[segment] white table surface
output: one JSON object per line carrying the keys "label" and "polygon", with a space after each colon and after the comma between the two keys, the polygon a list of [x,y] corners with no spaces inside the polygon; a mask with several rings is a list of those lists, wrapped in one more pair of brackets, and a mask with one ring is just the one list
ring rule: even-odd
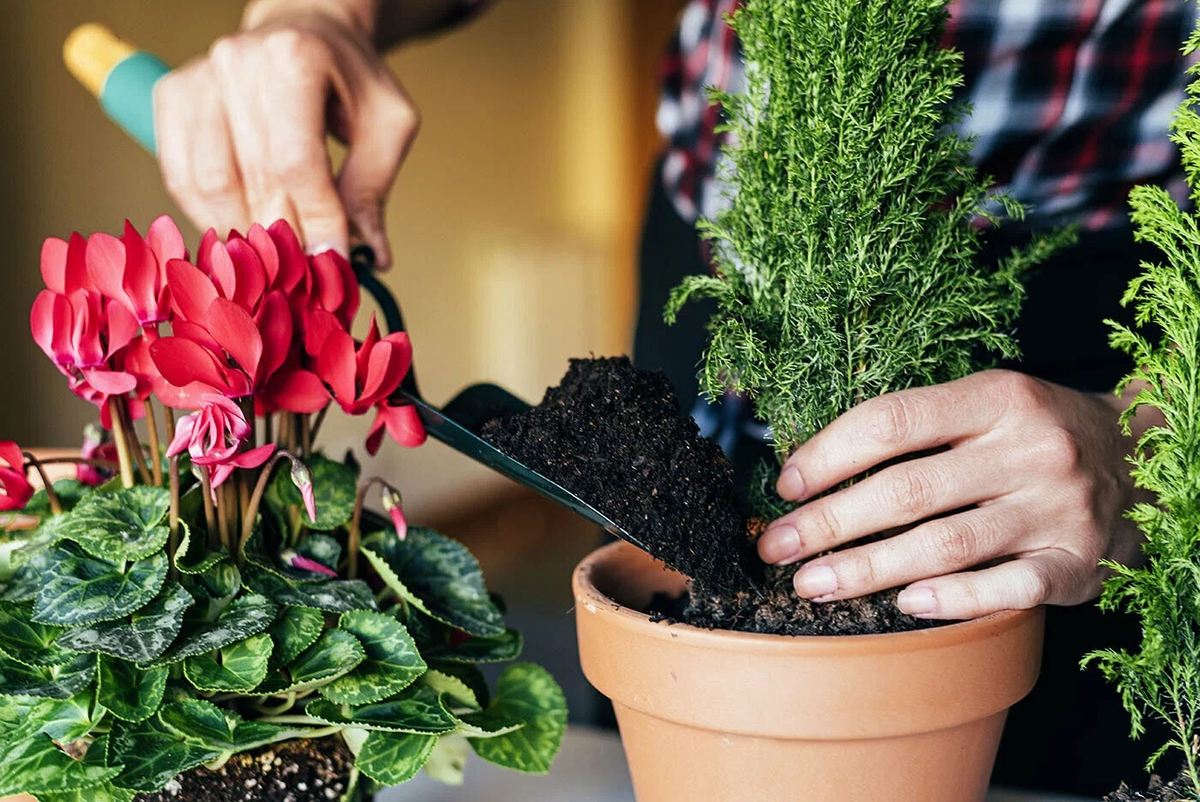
{"label": "white table surface", "polygon": [[[468,763],[464,785],[456,788],[441,785],[423,774],[401,787],[388,790],[379,796],[379,802],[634,802],[633,792],[619,738],[614,733],[573,725],[568,731],[561,751],[548,777],[534,777],[500,769],[473,756]],[[1078,798],[998,790],[989,795],[988,802],[1096,802]]]}

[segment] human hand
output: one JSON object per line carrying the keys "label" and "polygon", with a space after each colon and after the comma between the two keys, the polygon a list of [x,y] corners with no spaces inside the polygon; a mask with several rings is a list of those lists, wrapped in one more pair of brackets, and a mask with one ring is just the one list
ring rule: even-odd
{"label": "human hand", "polygon": [[[994,369],[939,386],[907,390],[869,400],[847,412],[798,448],[785,463],[776,487],[783,499],[807,503],[771,524],[757,545],[762,560],[783,565],[809,559],[794,576],[798,595],[819,602],[850,598],[908,584],[896,601],[903,611],[922,618],[967,619],[1006,609],[1022,609],[1044,604],[1074,605],[1098,596],[1105,574],[1101,558],[1135,564],[1140,558],[1141,533],[1122,515],[1136,499],[1126,458],[1134,443],[1118,427],[1118,416],[1127,404],[1116,398],[1082,393],[1012,372]],[[868,470],[904,457],[862,480],[826,496],[816,496]],[[828,554],[829,550],[900,527],[899,534]]]}
{"label": "human hand", "polygon": [[[419,127],[419,113],[373,46],[371,4],[352,0],[308,0],[302,3],[261,0],[248,6],[242,32],[218,39],[207,53],[164,77],[155,88],[154,105],[159,164],[168,191],[200,229],[215,228],[224,237],[231,228],[244,231],[254,222],[290,221],[312,253],[331,248],[348,255],[350,228],[374,249],[379,266],[390,266],[391,257],[383,225],[383,203]],[[350,146],[338,176],[334,176],[325,140],[327,130]]]}

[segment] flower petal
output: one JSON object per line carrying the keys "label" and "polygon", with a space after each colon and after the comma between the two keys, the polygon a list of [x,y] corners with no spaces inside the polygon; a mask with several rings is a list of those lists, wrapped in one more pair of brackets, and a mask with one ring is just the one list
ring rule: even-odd
{"label": "flower petal", "polygon": [[276,444],[268,444],[240,453],[231,460],[230,463],[240,468],[257,468],[266,462],[274,453],[276,449]]}
{"label": "flower petal", "polygon": [[259,373],[264,376],[269,376],[279,369],[285,362],[292,345],[293,329],[291,312],[283,293],[279,291],[272,291],[264,299],[254,320],[262,338],[263,350],[260,362]]}
{"label": "flower petal", "polygon": [[43,241],[40,258],[40,269],[43,280],[47,288],[59,293],[65,293],[65,281],[67,262],[68,243],[59,238],[49,237]]}
{"label": "flower petal", "polygon": [[317,412],[329,403],[331,397],[318,376],[310,371],[302,369],[292,369],[276,373],[268,385],[267,394],[268,399],[274,408],[297,413],[308,413]]}
{"label": "flower petal", "polygon": [[87,275],[90,285],[105,297],[123,302],[127,302],[123,284],[123,279],[126,267],[126,255],[125,246],[120,239],[102,232],[93,234],[86,241],[85,259]]}
{"label": "flower petal", "polygon": [[129,373],[104,370],[87,369],[82,371],[84,377],[91,386],[105,395],[121,395],[133,391],[137,383],[135,377]]}
{"label": "flower petal", "polygon": [[411,448],[421,446],[425,441],[428,435],[415,407],[409,404],[393,407],[381,403],[380,410],[386,410],[385,416],[387,432],[394,441],[403,446]]}
{"label": "flower petal", "polygon": [[165,380],[176,387],[183,388],[194,382],[199,382],[214,388],[222,389],[227,387],[226,377],[220,367],[214,354],[196,342],[177,336],[160,338],[150,346],[150,353],[155,365]]}
{"label": "flower petal", "polygon": [[146,241],[155,258],[160,271],[160,280],[165,283],[165,266],[170,259],[187,259],[187,253],[186,247],[183,237],[173,219],[168,215],[161,215],[150,224],[146,237]]}
{"label": "flower petal", "polygon": [[254,249],[245,239],[230,239],[225,246],[236,277],[234,294],[230,298],[249,311],[257,309],[267,285],[266,275],[262,263]]}
{"label": "flower petal", "polygon": [[161,279],[157,261],[145,241],[127,219],[124,232],[121,238],[125,253],[125,263],[122,282],[123,294],[130,304],[129,309],[135,316],[139,323],[156,323],[161,319],[157,308],[158,292]]}
{"label": "flower petal", "polygon": [[212,336],[247,375],[253,379],[257,373],[263,350],[263,341],[249,313],[235,302],[222,298],[218,298],[211,303],[205,317],[205,326]]}
{"label": "flower petal", "polygon": [[260,224],[256,223],[250,228],[246,239],[254,249],[263,267],[268,288],[275,288],[280,269],[280,260],[278,250],[269,233]]}
{"label": "flower petal", "polygon": [[276,247],[279,259],[279,271],[276,284],[288,294],[304,281],[308,273],[308,261],[293,229],[286,220],[278,220],[268,228],[268,232]]}
{"label": "flower petal", "polygon": [[167,273],[172,305],[179,316],[186,320],[202,324],[208,308],[219,295],[210,278],[199,268],[181,259],[173,259],[167,262]]}
{"label": "flower petal", "polygon": [[347,332],[339,330],[329,334],[316,360],[315,368],[318,374],[332,389],[335,397],[344,408],[352,405],[357,398],[355,376],[356,357],[353,339]]}

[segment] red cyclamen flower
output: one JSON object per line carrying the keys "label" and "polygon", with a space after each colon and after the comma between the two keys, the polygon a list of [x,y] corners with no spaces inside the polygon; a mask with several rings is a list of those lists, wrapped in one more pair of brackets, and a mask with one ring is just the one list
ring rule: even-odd
{"label": "red cyclamen flower", "polygon": [[126,219],[124,234],[119,238],[103,233],[94,234],[88,239],[85,260],[90,288],[121,305],[130,312],[152,338],[157,332],[157,325],[168,320],[170,309],[166,267],[169,260],[186,258],[187,253],[182,236],[170,216],[163,215],[152,222],[144,239]]}
{"label": "red cyclamen flower", "polygon": [[240,449],[253,430],[236,403],[220,395],[210,394],[201,397],[202,405],[200,411],[183,417],[177,426],[175,438],[169,446],[166,456],[171,457],[188,450],[194,464],[206,467],[211,471],[211,485],[214,489],[220,486],[236,468],[257,468],[269,459],[276,448],[274,444],[268,444],[246,451]]}
{"label": "red cyclamen flower", "polygon": [[0,511],[19,510],[25,506],[34,493],[34,489],[27,479],[22,451],[14,441],[0,441]]}

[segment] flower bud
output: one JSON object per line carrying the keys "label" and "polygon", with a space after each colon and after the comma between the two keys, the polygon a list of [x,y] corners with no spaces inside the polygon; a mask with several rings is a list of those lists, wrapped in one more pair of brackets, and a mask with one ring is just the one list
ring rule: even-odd
{"label": "flower bud", "polygon": [[280,557],[285,564],[297,569],[321,574],[332,577],[337,577],[337,573],[328,567],[314,560],[299,554],[291,548],[280,553]]}
{"label": "flower bud", "polygon": [[306,511],[310,520],[316,522],[316,512],[312,474],[308,467],[299,460],[293,459],[290,475],[292,482],[300,491],[303,498]]}
{"label": "flower bud", "polygon": [[391,518],[393,522],[397,536],[400,540],[405,540],[407,532],[407,522],[402,507],[403,502],[400,493],[389,485],[385,485],[382,492],[382,505]]}

